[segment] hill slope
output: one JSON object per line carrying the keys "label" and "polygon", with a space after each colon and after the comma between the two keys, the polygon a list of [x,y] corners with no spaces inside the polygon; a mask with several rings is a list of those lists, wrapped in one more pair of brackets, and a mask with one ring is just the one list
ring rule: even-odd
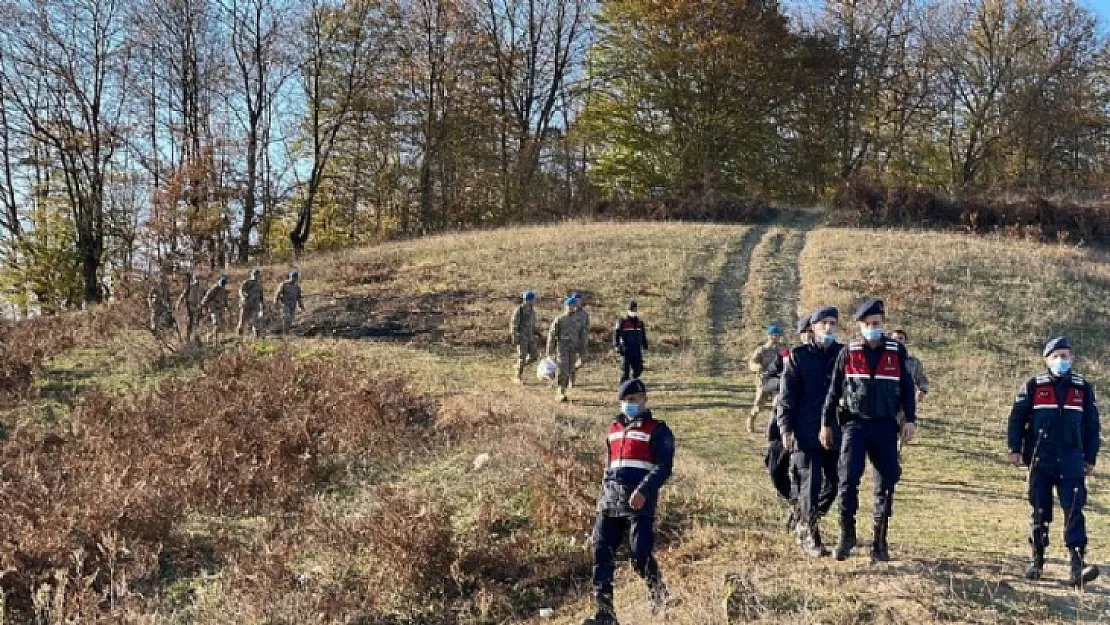
{"label": "hill slope", "polygon": [[[601,433],[615,406],[616,365],[606,353],[609,327],[631,297],[637,299],[654,343],[645,372],[654,409],[675,429],[679,446],[674,479],[663,492],[661,564],[677,599],[665,622],[684,624],[726,623],[726,576],[746,580],[736,600],[750,623],[981,623],[1100,622],[1110,618],[1110,596],[1100,584],[1079,595],[1048,581],[1031,585],[1017,578],[1025,556],[1024,475],[1003,464],[1004,421],[1018,381],[1037,367],[1037,346],[1049,334],[1068,333],[1081,351],[1079,370],[1105,389],[1110,272],[1104,253],[938,234],[826,229],[804,213],[775,226],[575,224],[431,238],[321,258],[303,266],[308,309],[296,336],[251,344],[264,363],[278,350],[302,362],[332,363],[351,379],[401,376],[406,390],[395,397],[411,404],[410,435],[385,443],[390,451],[333,461],[340,476],[322,479],[293,511],[195,507],[174,534],[205,538],[211,552],[201,565],[133,580],[114,613],[171,622],[521,622],[544,606],[557,607],[555,623],[577,623],[588,611],[590,501],[600,469]],[[753,389],[743,361],[769,320],[793,325],[795,312],[831,302],[848,311],[864,294],[885,297],[893,325],[906,328],[933,381],[917,442],[904,451],[904,473],[891,535],[896,562],[873,567],[860,555],[844,563],[803,561],[781,526],[783,513],[762,470],[763,436],[744,431]],[[220,359],[235,357],[236,342],[166,358],[135,332],[105,346],[74,349],[54,359],[35,385],[40,392],[1,415],[14,441],[69,422],[92,387],[138,399],[167,380],[201,378],[230,370]],[[544,331],[569,289],[589,294],[593,356],[566,406],[545,386],[511,384],[512,352],[506,338],[509,313],[522,289],[535,288]],[[1088,514],[1092,561],[1105,561],[1110,524],[1101,477],[1094,478]],[[650,623],[640,585],[624,566],[617,596],[622,623]],[[1065,574],[1056,523],[1049,576]],[[283,550],[286,556],[267,568],[250,564]],[[475,470],[474,459],[485,452],[490,462]],[[825,522],[825,535],[835,536],[835,521]]]}

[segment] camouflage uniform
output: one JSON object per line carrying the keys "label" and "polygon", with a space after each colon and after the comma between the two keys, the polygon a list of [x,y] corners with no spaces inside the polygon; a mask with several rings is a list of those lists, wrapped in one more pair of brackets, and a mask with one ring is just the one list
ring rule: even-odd
{"label": "camouflage uniform", "polygon": [[263,289],[259,279],[252,278],[242,282],[239,290],[240,296],[240,309],[239,322],[236,329],[237,335],[241,336],[248,325],[256,338],[262,334],[263,296]]}
{"label": "camouflage uniform", "polygon": [[517,347],[516,380],[523,381],[524,366],[539,358],[538,342],[535,334],[536,326],[535,314],[533,305],[526,303],[522,303],[515,310],[512,316],[510,327],[513,344]]}
{"label": "camouflage uniform", "polygon": [[170,303],[171,296],[168,285],[163,281],[151,288],[148,294],[148,305],[150,309],[150,329],[157,336],[161,338],[164,332],[174,327],[175,322]]}
{"label": "camouflage uniform", "polygon": [[282,331],[284,335],[289,330],[293,323],[298,305],[304,311],[300,286],[296,278],[290,278],[282,283],[276,293],[274,302],[281,306],[282,314]]}
{"label": "camouflage uniform", "polygon": [[578,325],[579,331],[574,350],[573,357],[574,366],[570,372],[569,384],[572,389],[575,382],[575,374],[577,369],[584,365],[586,360],[589,335],[589,316],[580,302],[572,313]]}
{"label": "camouflage uniform", "polygon": [[193,279],[183,290],[176,303],[176,307],[179,308],[184,304],[187,315],[187,325],[186,340],[192,340],[199,321],[202,310],[202,303],[205,293],[204,285],[197,279]]}
{"label": "camouflage uniform", "polygon": [[582,316],[575,316],[574,311],[568,308],[565,312],[557,317],[551,325],[548,335],[546,353],[548,357],[553,357],[557,351],[559,397],[560,401],[566,401],[566,390],[571,383],[576,356],[579,352],[579,347],[585,333],[585,328],[581,325]]}
{"label": "camouflage uniform", "polygon": [[209,338],[218,337],[223,328],[224,322],[224,315],[228,307],[228,289],[222,284],[217,282],[205,295],[201,303],[201,309],[208,311],[212,325]]}
{"label": "camouflage uniform", "polygon": [[748,430],[754,432],[754,425],[760,411],[773,401],[773,392],[768,390],[765,385],[769,377],[773,377],[774,373],[781,370],[781,357],[780,352],[784,346],[768,341],[755,350],[748,359],[748,368],[756,377],[755,385],[756,389],[755,398],[749,417]]}

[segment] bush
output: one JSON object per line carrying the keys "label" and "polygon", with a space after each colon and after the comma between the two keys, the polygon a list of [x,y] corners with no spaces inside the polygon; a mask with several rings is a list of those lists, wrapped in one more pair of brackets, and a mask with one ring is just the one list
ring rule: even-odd
{"label": "bush", "polygon": [[1078,242],[1104,244],[1110,242],[1110,203],[1079,204],[1068,200],[1052,200],[1042,197],[1010,197],[981,193],[958,199],[949,198],[935,190],[922,187],[897,186],[889,187],[861,180],[852,180],[839,187],[830,208],[830,215],[834,224],[855,227],[925,227],[958,230],[977,235],[994,234],[1043,242]]}
{"label": "bush", "polygon": [[212,361],[195,380],[167,380],[141,396],[123,400],[97,392],[86,393],[64,428],[17,428],[0,452],[0,569],[9,571],[0,579],[11,613],[26,616],[40,607],[42,590],[50,586],[75,602],[66,614],[78,614],[90,597],[94,605],[115,605],[130,595],[129,580],[150,579],[169,565],[162,556],[190,552],[180,526],[189,515],[250,515],[301,510],[314,494],[334,484],[358,458],[392,462],[403,440],[431,418],[431,402],[409,392],[399,378],[368,380],[351,375],[353,363],[298,362],[284,352],[268,358],[242,350]]}
{"label": "bush", "polygon": [[653,199],[629,199],[605,200],[598,203],[594,209],[595,216],[604,219],[646,221],[682,221],[728,223],[743,223],[765,220],[774,216],[775,211],[765,199],[754,197],[724,197],[712,196],[700,197],[691,196],[683,198]]}

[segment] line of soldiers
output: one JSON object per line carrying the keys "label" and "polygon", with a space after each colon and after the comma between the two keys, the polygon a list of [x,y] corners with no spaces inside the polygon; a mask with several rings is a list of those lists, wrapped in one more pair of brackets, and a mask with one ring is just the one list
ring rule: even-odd
{"label": "line of soldiers", "polygon": [[[174,307],[170,306],[170,288],[164,276],[148,292],[148,306],[150,310],[150,328],[157,337],[164,338],[168,332],[177,328],[174,311],[184,307],[186,314],[186,341],[199,340],[198,331],[203,318],[207,313],[210,323],[207,339],[211,341],[219,338],[225,326],[224,319],[230,308],[227,276],[220,276],[215,285],[206,290],[201,275],[194,274],[180,294]],[[239,318],[235,333],[240,336],[249,331],[254,337],[260,337],[264,331],[264,293],[261,281],[261,269],[255,268],[239,286]],[[280,308],[282,315],[282,334],[287,333],[292,328],[297,310],[304,311],[299,272],[293,269],[277,289],[273,301]]]}
{"label": "line of soldiers", "polygon": [[[567,390],[574,387],[577,372],[587,361],[590,319],[585,309],[585,299],[580,293],[572,293],[563,300],[563,312],[554,319],[550,326],[547,336],[545,355],[557,364],[556,383],[558,387],[557,399],[562,402],[568,401]],[[639,316],[637,302],[631,301],[626,314],[618,320],[613,330],[613,349],[621,358],[621,382],[640,377],[644,369],[643,354],[648,348],[646,328]],[[515,308],[510,321],[510,335],[517,352],[514,381],[523,385],[524,367],[539,358],[538,327],[535,310],[535,291],[529,290],[523,293],[521,304]]]}
{"label": "line of soldiers", "polygon": [[[929,393],[929,384],[921,363],[907,354],[905,331],[884,332],[886,317],[882,299],[866,300],[853,317],[859,328],[859,337],[845,344],[838,342],[839,310],[825,305],[797,324],[801,344],[790,350],[783,361],[779,390],[767,433],[769,444],[765,460],[775,488],[791,505],[787,523],[803,553],[811,558],[831,555],[821,537],[819,523],[839,497],[840,536],[833,553],[838,561],[848,558],[857,543],[855,519],[858,508],[858,489],[868,460],[874,470],[873,527],[870,555],[873,563],[891,560],[888,538],[895,488],[901,476],[901,444],[911,442],[916,434],[916,404]],[[1068,584],[1079,587],[1097,578],[1099,569],[1084,562],[1087,538],[1083,511],[1087,496],[1085,478],[1093,473],[1100,444],[1100,420],[1092,386],[1072,369],[1074,355],[1066,336],[1049,340],[1042,353],[1047,370],[1027,379],[1019,389],[1009,417],[1007,443],[1012,464],[1026,467],[1028,498],[1033,510],[1029,540],[1033,557],[1024,577],[1033,581],[1042,577],[1056,490],[1064,513],[1064,540],[1070,554]]]}

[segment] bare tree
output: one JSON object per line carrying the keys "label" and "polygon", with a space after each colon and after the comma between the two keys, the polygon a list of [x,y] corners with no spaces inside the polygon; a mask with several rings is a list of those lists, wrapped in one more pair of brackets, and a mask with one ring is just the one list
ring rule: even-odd
{"label": "bare tree", "polygon": [[131,83],[131,40],[125,23],[122,0],[27,0],[15,6],[3,36],[8,53],[3,59],[3,80],[8,100],[27,124],[28,133],[47,146],[58,161],[75,226],[84,282],[84,299],[88,304],[102,301],[100,274],[105,246],[105,183],[112,160],[125,138],[125,115]]}

